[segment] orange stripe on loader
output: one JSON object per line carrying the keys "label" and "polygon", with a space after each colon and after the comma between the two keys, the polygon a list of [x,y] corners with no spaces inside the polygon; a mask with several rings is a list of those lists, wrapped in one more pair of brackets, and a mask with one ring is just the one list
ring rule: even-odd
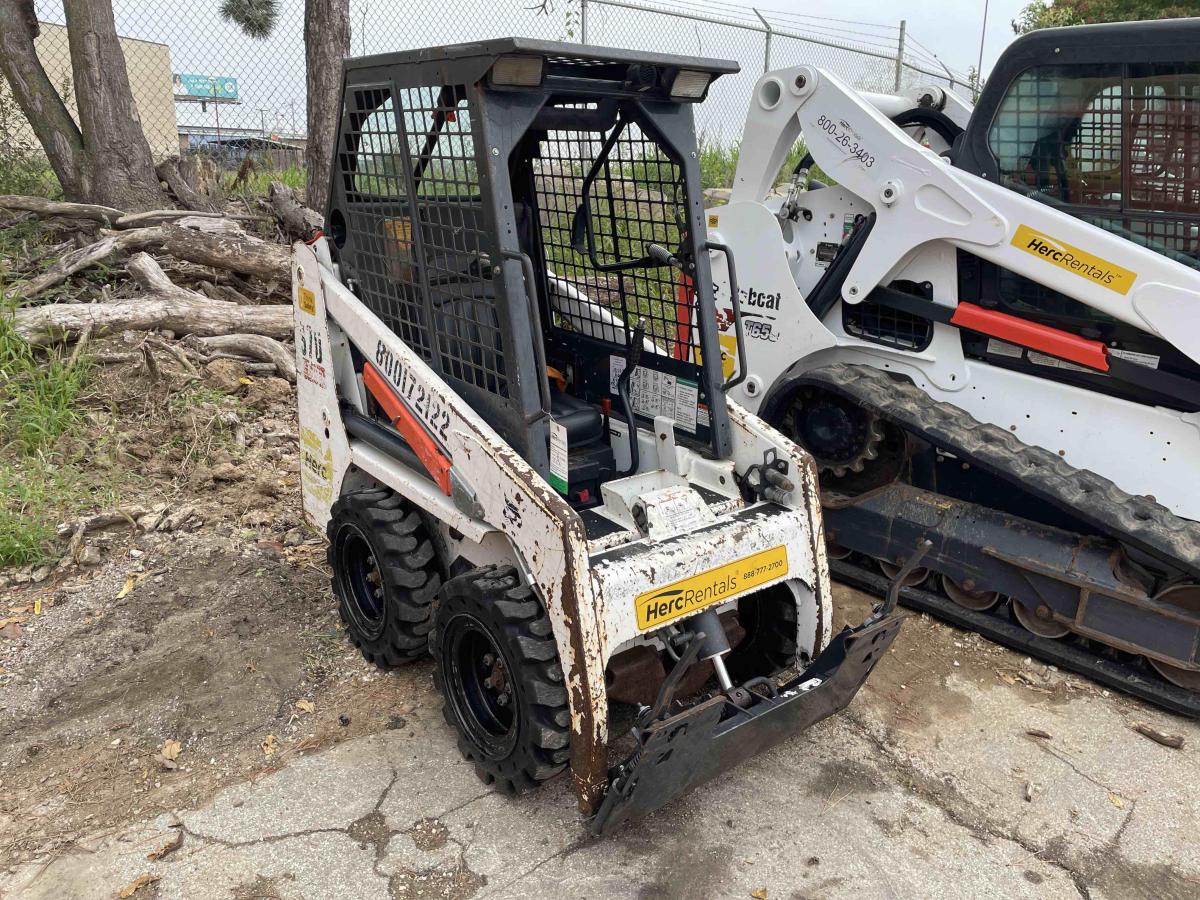
{"label": "orange stripe on loader", "polygon": [[446,496],[451,496],[450,470],[453,464],[443,453],[425,428],[414,416],[398,395],[370,363],[363,363],[363,383],[391,421],[393,425],[413,450],[437,485]]}

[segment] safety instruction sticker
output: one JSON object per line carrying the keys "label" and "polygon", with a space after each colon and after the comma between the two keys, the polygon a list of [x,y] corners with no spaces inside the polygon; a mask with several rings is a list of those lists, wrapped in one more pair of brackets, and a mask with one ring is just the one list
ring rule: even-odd
{"label": "safety instruction sticker", "polygon": [[1159,355],[1125,350],[1111,347],[1107,350],[1109,355],[1150,368],[1155,369],[1159,368],[1161,358]]}
{"label": "safety instruction sticker", "polygon": [[1029,349],[1026,359],[1033,364],[1064,370],[1088,374],[1101,375],[1101,372],[1052,356],[1035,351]]}
{"label": "safety instruction sticker", "polygon": [[1021,358],[1024,354],[1024,349],[1020,346],[995,338],[989,338],[987,344],[987,354],[1003,356],[1013,358]]}
{"label": "safety instruction sticker", "polygon": [[1105,260],[1023,224],[1017,228],[1010,244],[1025,252],[1038,257],[1062,269],[1122,295],[1127,294],[1137,277],[1137,273]]}
{"label": "safety instruction sticker", "polygon": [[787,575],[788,563],[786,549],[783,545],[774,547],[643,593],[634,598],[639,630],[645,630],[657,627]]}
{"label": "safety instruction sticker", "polygon": [[559,492],[565,495],[568,491],[568,443],[566,427],[552,420],[550,426],[550,484]]}
{"label": "safety instruction sticker", "polygon": [[[678,426],[691,433],[695,433],[698,419],[697,407],[699,396],[698,383],[693,380],[678,377],[655,369],[639,366],[634,372],[630,385],[631,399],[636,413],[649,418],[661,415],[672,418]],[[623,357],[612,355],[610,359],[610,393],[615,397],[618,393],[617,382],[627,363]]]}

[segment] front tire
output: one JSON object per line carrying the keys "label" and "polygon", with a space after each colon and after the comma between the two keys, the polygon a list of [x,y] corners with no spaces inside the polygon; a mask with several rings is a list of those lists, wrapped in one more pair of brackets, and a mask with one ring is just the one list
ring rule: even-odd
{"label": "front tire", "polygon": [[786,583],[780,583],[740,598],[738,602],[738,621],[746,633],[725,660],[727,670],[736,685],[755,677],[771,676],[795,664],[798,658],[798,616],[795,597]]}
{"label": "front tire", "polygon": [[332,589],[338,600],[339,613],[351,641],[368,661],[384,669],[420,658],[427,653],[434,599],[443,584],[435,552],[419,514],[394,492],[387,489],[371,489],[347,494],[335,502],[327,529],[329,541],[328,559],[332,572]]}
{"label": "front tire", "polygon": [[488,565],[447,581],[437,602],[431,646],[435,662],[435,683],[443,695],[445,720],[458,732],[458,747],[484,783],[496,785],[503,793],[515,794],[550,778],[567,768],[570,738],[570,717],[567,692],[548,616],[530,588],[522,585],[514,567]]}

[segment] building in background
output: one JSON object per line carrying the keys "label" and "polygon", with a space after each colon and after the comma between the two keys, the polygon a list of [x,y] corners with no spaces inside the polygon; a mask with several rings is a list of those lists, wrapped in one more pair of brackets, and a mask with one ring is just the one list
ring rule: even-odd
{"label": "building in background", "polygon": [[[167,45],[119,36],[120,45],[125,56],[133,99],[153,156],[158,159],[178,152],[179,141],[176,122],[169,49]],[[41,22],[39,35],[35,41],[35,49],[49,79],[63,97],[72,115],[77,115],[74,94],[67,30],[64,26]],[[15,138],[36,145],[37,141],[28,123],[18,114]]]}

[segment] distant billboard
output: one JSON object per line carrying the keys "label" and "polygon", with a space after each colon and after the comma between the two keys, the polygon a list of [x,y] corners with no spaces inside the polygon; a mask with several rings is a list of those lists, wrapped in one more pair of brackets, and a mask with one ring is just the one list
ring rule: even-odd
{"label": "distant billboard", "polygon": [[232,103],[238,101],[238,83],[236,78],[232,77],[186,73],[173,73],[173,91],[176,100],[192,100],[226,102]]}

